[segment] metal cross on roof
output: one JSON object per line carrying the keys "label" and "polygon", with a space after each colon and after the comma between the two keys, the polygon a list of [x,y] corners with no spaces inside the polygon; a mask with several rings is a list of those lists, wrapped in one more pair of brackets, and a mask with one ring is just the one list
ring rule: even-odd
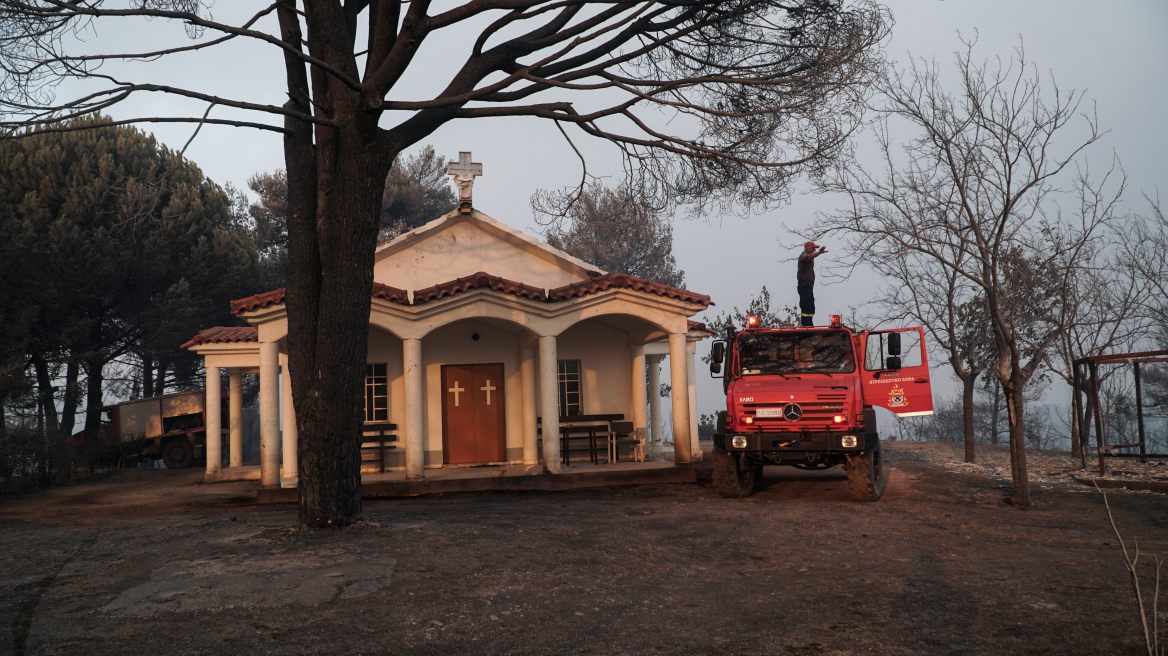
{"label": "metal cross on roof", "polygon": [[460,152],[458,162],[448,162],[447,167],[447,173],[454,176],[454,181],[458,188],[458,196],[460,211],[464,213],[469,213],[472,206],[472,189],[475,177],[482,175],[482,163],[471,163],[471,152]]}

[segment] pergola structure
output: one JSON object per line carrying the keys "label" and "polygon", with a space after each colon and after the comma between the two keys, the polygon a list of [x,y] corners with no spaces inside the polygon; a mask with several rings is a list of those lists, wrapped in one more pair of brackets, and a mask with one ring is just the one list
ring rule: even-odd
{"label": "pergola structure", "polygon": [[[1168,362],[1168,350],[1087,356],[1073,361],[1073,394],[1072,405],[1078,419],[1080,438],[1082,465],[1086,469],[1087,446],[1089,441],[1090,427],[1087,420],[1087,414],[1081,398],[1082,393],[1086,392],[1094,418],[1097,446],[1099,472],[1101,476],[1106,474],[1105,457],[1168,458],[1168,454],[1148,454],[1146,446],[1141,379],[1141,367],[1149,363]],[[1108,445],[1103,424],[1102,409],[1099,397],[1098,365],[1118,365],[1129,364],[1133,369],[1137,418],[1138,443]],[[1108,453],[1108,449],[1131,448],[1139,448],[1139,454],[1128,454]],[[1084,366],[1089,372],[1088,380],[1084,381],[1081,371]]]}

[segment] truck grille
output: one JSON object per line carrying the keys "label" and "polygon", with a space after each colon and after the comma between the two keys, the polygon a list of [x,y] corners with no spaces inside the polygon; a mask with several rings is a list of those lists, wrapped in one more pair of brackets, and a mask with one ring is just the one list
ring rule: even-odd
{"label": "truck grille", "polygon": [[[799,426],[807,424],[816,424],[831,423],[833,415],[845,413],[845,395],[818,395],[821,401],[815,402],[798,403],[802,411],[802,419],[792,422],[781,416],[777,417],[757,417],[758,408],[783,407],[787,404],[779,403],[766,403],[742,404],[743,415],[755,417],[755,425],[780,427],[781,426]],[[833,399],[828,402],[823,402],[823,396]]]}

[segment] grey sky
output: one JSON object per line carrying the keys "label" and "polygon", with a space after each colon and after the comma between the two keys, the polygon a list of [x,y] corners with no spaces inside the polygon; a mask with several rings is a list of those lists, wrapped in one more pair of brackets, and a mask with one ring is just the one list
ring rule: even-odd
{"label": "grey sky", "polygon": [[[1140,194],[1156,195],[1158,187],[1168,186],[1168,130],[1162,117],[1168,104],[1168,4],[1162,0],[1119,0],[1103,3],[1080,0],[888,0],[896,22],[886,50],[890,58],[904,62],[910,55],[934,59],[950,68],[959,35],[978,36],[977,57],[1009,57],[1021,36],[1029,60],[1044,73],[1051,72],[1061,88],[1085,90],[1087,109],[1094,100],[1102,129],[1111,131],[1087,154],[1095,168],[1108,165],[1114,150],[1130,179],[1126,206],[1137,212],[1147,208]],[[719,311],[743,306],[765,283],[779,305],[796,305],[793,252],[780,246],[804,241],[783,226],[798,230],[807,226],[816,211],[831,211],[837,199],[799,192],[786,208],[747,218],[714,216],[708,221],[678,221],[675,225],[675,254],[690,289],[713,296]],[[537,232],[527,201],[535,190],[575,184],[581,177],[580,162],[553,124],[533,118],[461,121],[441,128],[429,141],[442,156],[455,157],[460,150],[469,150],[485,168],[475,187],[475,206],[498,220],[530,232]],[[282,62],[278,53],[269,46],[241,43],[214,53],[210,62],[201,56],[157,64],[162,74],[222,95],[278,105],[284,102]],[[284,167],[280,136],[274,133],[211,126],[204,129],[186,152],[214,181],[243,187],[250,174]],[[846,283],[820,283],[817,293],[820,319],[871,299],[881,282],[863,274]],[[403,81],[406,96],[420,94],[442,77],[444,51],[461,51],[470,39],[454,39],[428,45],[411,77]],[[589,173],[619,180],[619,161],[613,148],[570,132],[589,159]],[[155,93],[109,112],[116,117],[145,116],[176,107],[176,101]],[[177,150],[190,138],[193,126],[147,125],[161,140]],[[720,384],[702,375],[699,390],[699,410],[709,412],[722,405]],[[214,8],[215,17],[226,20],[243,3],[223,2]],[[161,43],[171,28],[155,21],[147,31]],[[828,254],[816,262],[821,269],[831,267],[834,244],[828,244]],[[206,106],[197,106],[184,113],[201,115]],[[99,42],[122,35],[102,33]],[[227,111],[216,109],[213,115],[226,117]],[[144,35],[140,28],[134,28],[135,39]]]}

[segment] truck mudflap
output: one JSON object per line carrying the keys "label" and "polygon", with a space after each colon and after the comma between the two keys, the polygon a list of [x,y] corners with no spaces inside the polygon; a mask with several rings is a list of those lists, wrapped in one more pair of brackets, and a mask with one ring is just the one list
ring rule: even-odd
{"label": "truck mudflap", "polygon": [[879,439],[877,432],[843,432],[769,433],[760,432],[742,434],[716,433],[713,440],[716,448],[726,452],[760,453],[765,452],[822,452],[855,453],[874,450]]}

